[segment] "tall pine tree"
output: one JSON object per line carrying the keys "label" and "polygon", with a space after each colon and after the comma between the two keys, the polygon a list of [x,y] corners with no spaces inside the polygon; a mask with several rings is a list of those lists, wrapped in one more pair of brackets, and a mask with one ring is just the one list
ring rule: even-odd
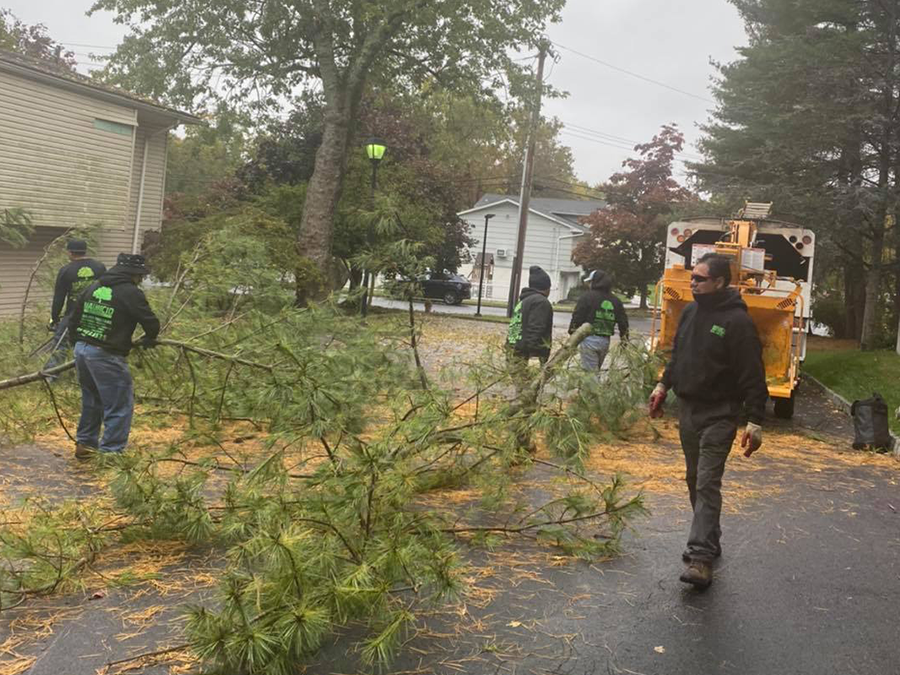
{"label": "tall pine tree", "polygon": [[[731,0],[745,19],[750,42],[736,62],[719,66],[721,76],[714,90],[719,103],[700,146],[707,160],[692,166],[701,189],[739,201],[745,198],[775,201],[779,213],[788,214],[815,229],[819,235],[819,259],[833,261],[836,265],[819,265],[819,282],[829,273],[845,301],[844,329],[866,349],[877,346],[880,336],[884,275],[895,268],[889,262],[900,155],[898,151],[898,16],[898,2],[835,0]],[[835,276],[835,266],[844,273]]]}

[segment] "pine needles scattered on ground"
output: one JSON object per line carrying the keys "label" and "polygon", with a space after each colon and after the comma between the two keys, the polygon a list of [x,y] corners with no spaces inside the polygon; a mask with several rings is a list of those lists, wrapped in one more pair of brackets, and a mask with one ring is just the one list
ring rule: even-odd
{"label": "pine needles scattered on ground", "polygon": [[[500,350],[486,354],[477,366],[452,375],[453,389],[425,377],[417,349],[422,332],[413,315],[363,323],[333,306],[276,310],[244,297],[229,304],[220,286],[184,283],[168,293],[169,342],[131,357],[143,427],[135,430],[131,450],[121,457],[102,457],[95,465],[107,477],[110,502],[51,505],[40,499],[27,499],[16,522],[0,524],[0,610],[23,603],[31,596],[72,587],[105,549],[134,541],[177,540],[189,546],[215,546],[225,551],[227,566],[218,583],[218,602],[188,609],[187,643],[204,664],[221,671],[271,675],[292,672],[340,628],[350,624],[366,626],[360,652],[365,662],[385,666],[398,651],[418,612],[462,591],[465,546],[498,546],[512,538],[524,538],[588,559],[617,553],[623,529],[644,510],[641,495],[628,495],[619,476],[603,484],[583,474],[584,448],[589,437],[625,434],[633,406],[645,397],[650,363],[639,348],[626,345],[610,356],[616,366],[605,388],[564,369],[572,344],[544,371],[534,374],[528,407],[509,397],[513,384]],[[22,441],[57,421],[72,423],[77,416],[78,396],[74,380],[64,377],[51,389],[36,383],[17,389],[16,404],[2,406],[0,429],[11,440]],[[540,498],[519,481],[537,461],[565,480]],[[560,461],[536,460],[521,440],[544,435]],[[432,496],[463,487],[471,492],[464,505]],[[34,363],[24,357],[2,363],[11,375]],[[597,395],[608,395],[609,410],[600,414],[588,403]],[[236,424],[246,429],[242,442],[235,442]],[[217,297],[217,314],[210,311],[210,297]],[[260,275],[260,284],[277,282]]]}

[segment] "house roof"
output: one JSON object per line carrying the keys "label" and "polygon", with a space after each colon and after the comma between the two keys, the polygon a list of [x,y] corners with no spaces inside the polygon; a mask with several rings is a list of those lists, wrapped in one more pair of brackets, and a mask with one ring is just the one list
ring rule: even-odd
{"label": "house roof", "polygon": [[147,98],[99,82],[91,78],[42,60],[12,52],[0,50],[0,70],[39,81],[87,96],[124,105],[175,121],[186,124],[199,124],[203,122],[200,118],[185,112],[166,106]]}
{"label": "house roof", "polygon": [[[580,218],[606,206],[606,202],[598,200],[584,200],[545,198],[534,198],[529,201],[529,211],[534,212],[567,225],[573,225],[583,229],[584,227],[580,222]],[[519,202],[518,196],[512,196],[488,193],[481,198],[470,211],[475,211],[500,202],[507,201],[517,206]]]}

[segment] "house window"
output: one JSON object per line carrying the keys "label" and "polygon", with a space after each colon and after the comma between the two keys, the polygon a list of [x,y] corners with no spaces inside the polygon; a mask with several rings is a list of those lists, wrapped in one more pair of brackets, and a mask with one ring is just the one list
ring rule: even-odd
{"label": "house window", "polygon": [[131,136],[133,131],[133,126],[102,119],[94,119],[94,128],[100,130],[126,136]]}

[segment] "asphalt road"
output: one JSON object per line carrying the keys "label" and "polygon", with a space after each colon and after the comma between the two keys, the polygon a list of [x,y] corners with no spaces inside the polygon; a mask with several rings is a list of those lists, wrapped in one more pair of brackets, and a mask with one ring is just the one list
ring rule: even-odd
{"label": "asphalt road", "polygon": [[[434,301],[431,311],[436,314],[455,316],[464,315],[475,316],[476,306],[464,304],[452,306],[444,304],[439,301]],[[652,321],[648,318],[629,317],[630,331],[641,334],[649,334]],[[407,302],[381,297],[373,297],[373,305],[380,307],[394,309],[407,309]],[[571,312],[554,311],[554,328],[568,329],[571,318]],[[482,306],[481,311],[482,315],[503,317],[507,316],[505,308]],[[417,311],[424,311],[424,303],[415,301],[414,306]]]}
{"label": "asphalt road", "polygon": [[[677,581],[690,514],[686,494],[648,494],[651,516],[638,522],[626,538],[623,556],[607,562],[556,562],[528,546],[504,545],[494,552],[470,551],[471,578],[484,592],[446,613],[439,604],[404,642],[402,654],[388,672],[489,675],[896,675],[900,670],[897,601],[900,561],[900,465],[837,462],[839,454],[849,452],[851,425],[813,389],[801,389],[793,422],[765,421],[766,444],[784,443],[802,431],[828,443],[819,448],[823,462],[775,461],[763,449],[753,459],[763,467],[747,472],[739,459],[730,461],[725,486],[734,481],[762,495],[723,515],[723,556],[717,565],[714,585],[700,593]],[[91,576],[84,591],[29,602],[29,608],[45,607],[47,616],[60,616],[37,641],[16,648],[37,658],[27,675],[93,675],[107,662],[181,642],[179,614],[184,601],[214,601],[211,591],[161,596],[143,587],[117,588]],[[0,446],[0,463],[8,491],[24,484],[77,497],[93,490],[72,457],[45,448]],[[322,652],[303,672],[318,675],[371,673],[346,646],[347,634]],[[16,610],[0,615],[0,644],[10,635],[13,619],[25,616]],[[190,577],[192,570],[210,564],[199,558],[162,573]],[[171,673],[166,663],[139,668],[144,675]],[[137,631],[132,621],[145,613],[154,617]],[[678,457],[677,446],[664,449]],[[533,482],[542,480],[537,467]]]}

